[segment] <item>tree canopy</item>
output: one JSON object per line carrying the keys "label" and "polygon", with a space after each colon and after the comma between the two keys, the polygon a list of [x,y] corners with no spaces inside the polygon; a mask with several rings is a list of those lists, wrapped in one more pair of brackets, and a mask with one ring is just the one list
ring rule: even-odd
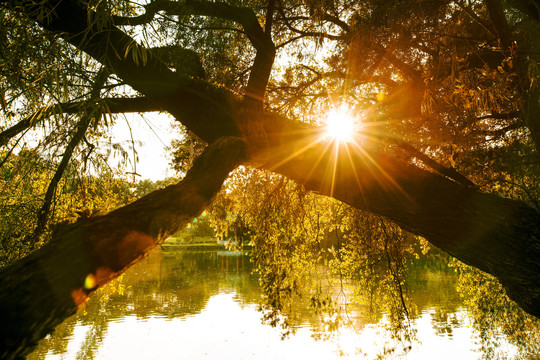
{"label": "tree canopy", "polygon": [[[403,248],[383,239],[399,238],[402,230],[422,237],[463,262],[497,277],[510,298],[529,314],[540,317],[540,102],[538,86],[540,47],[540,8],[534,0],[449,1],[445,0],[385,1],[295,1],[281,0],[255,1],[156,0],[147,2],[67,0],[25,1],[0,1],[0,80],[2,167],[4,189],[2,195],[4,208],[28,219],[20,231],[6,231],[1,246],[22,242],[27,250],[46,244],[26,257],[16,261],[25,251],[13,254],[0,275],[1,306],[12,314],[5,323],[19,323],[18,330],[2,329],[0,333],[9,354],[24,354],[28,347],[74,311],[96,288],[117,276],[209,206],[232,170],[243,165],[228,181],[230,189],[243,189],[244,204],[235,210],[237,226],[251,233],[260,231],[260,249],[275,243],[312,247],[286,232],[295,223],[311,241],[324,233],[308,218],[325,207],[323,200],[306,216],[304,191],[328,196],[366,213],[362,215],[336,216],[341,212],[327,211],[327,228],[368,238],[382,252],[398,254]],[[84,217],[55,231],[51,225],[61,219],[53,209],[63,209],[63,217],[74,221],[77,209],[61,202],[61,189],[107,169],[107,153],[125,150],[118,146],[101,146],[121,114],[157,111],[168,114],[185,127],[173,150],[177,168],[186,174],[180,182],[152,193],[106,215]],[[330,117],[353,120],[347,137],[328,136]],[[287,201],[271,191],[262,206],[255,199],[275,187],[296,194]],[[30,173],[43,183],[33,195],[24,190]],[[38,302],[41,313],[54,314],[43,318],[33,310]],[[287,185],[276,174],[288,178],[297,185]],[[263,214],[275,214],[282,208],[283,218]],[[30,298],[24,294],[41,292],[40,296]],[[56,284],[43,292],[44,283]],[[391,267],[396,280],[400,269]],[[84,286],[89,275],[93,286]]]}

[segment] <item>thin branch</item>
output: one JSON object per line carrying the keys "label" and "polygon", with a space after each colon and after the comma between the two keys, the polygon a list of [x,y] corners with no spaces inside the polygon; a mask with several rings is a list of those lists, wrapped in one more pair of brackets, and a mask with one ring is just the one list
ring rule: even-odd
{"label": "thin branch", "polygon": [[153,20],[156,14],[160,11],[166,10],[167,6],[167,1],[156,0],[144,6],[145,10],[145,13],[141,15],[133,17],[127,17],[112,15],[112,20],[115,25],[123,25],[134,26],[147,24]]}
{"label": "thin branch", "polygon": [[[350,32],[350,28],[349,25],[338,17],[324,12],[320,12],[322,13],[318,13],[321,19],[331,23],[341,28],[346,33]],[[283,21],[287,27],[292,26],[292,22],[294,22],[298,20],[311,21],[313,20],[312,17],[299,15],[297,16],[287,16],[283,10],[283,6],[281,4],[280,9],[280,13],[281,17],[277,20]]]}
{"label": "thin branch", "polygon": [[464,186],[471,188],[475,188],[476,186],[473,182],[460,173],[453,168],[445,167],[444,165],[440,164],[408,143],[403,140],[393,139],[392,141],[398,146],[404,150],[412,156],[419,160],[427,166],[450,179]]}
{"label": "thin branch", "polygon": [[276,44],[276,49],[282,48],[283,47],[293,42],[303,38],[308,37],[305,35],[299,35],[295,37],[293,37],[285,41],[284,42],[277,45]]}
{"label": "thin branch", "polygon": [[421,81],[422,77],[422,74],[412,66],[399,58],[389,50],[383,46],[372,41],[371,43],[375,51],[376,51],[380,54],[391,64],[404,75],[408,77],[414,81]]}
{"label": "thin branch", "polygon": [[197,31],[227,31],[236,32],[246,36],[248,35],[243,29],[231,27],[219,26],[209,26],[199,27],[191,25],[181,24],[180,23],[181,26],[190,30]]}
{"label": "thin branch", "polygon": [[137,166],[136,168],[137,160],[137,153],[134,139],[132,129],[126,117],[125,121],[129,131],[133,157],[133,171],[129,174],[140,176],[142,176],[141,175],[137,173]]}
{"label": "thin branch", "polygon": [[346,32],[350,32],[350,28],[348,24],[344,21],[335,16],[331,15],[327,13],[320,14],[322,19],[330,22],[339,27]]}
{"label": "thin branch", "polygon": [[271,91],[280,91],[299,92],[303,91],[307,88],[319,81],[329,78],[338,79],[345,79],[347,75],[338,70],[326,72],[327,73],[321,73],[310,67],[305,65],[300,65],[316,75],[311,79],[301,83],[296,86],[281,86],[273,87]]}
{"label": "thin branch", "polygon": [[383,229],[384,235],[385,233],[384,248],[387,260],[387,265],[394,281],[397,286],[400,297],[402,309],[406,315],[407,320],[410,320],[409,312],[405,302],[403,289],[401,283],[399,276],[398,268],[394,269],[392,265],[391,256],[389,251],[388,244],[390,237],[387,231],[386,226],[383,219],[380,220],[382,231]]}
{"label": "thin branch", "polygon": [[12,146],[6,154],[5,156],[0,163],[0,168],[4,165],[11,155],[18,144],[24,136],[29,129],[26,129],[16,141],[14,145]]}
{"label": "thin branch", "polygon": [[[44,230],[48,220],[52,202],[54,198],[58,184],[62,177],[71,159],[73,153],[75,149],[83,139],[92,119],[101,117],[101,113],[97,106],[83,113],[80,120],[76,126],[76,131],[72,138],[68,144],[56,171],[48,186],[43,204],[38,214],[37,224],[33,234],[30,238],[30,241],[35,242]],[[90,101],[94,101],[99,98],[100,92],[109,74],[106,70],[102,69],[98,74],[91,93]]]}
{"label": "thin branch", "polygon": [[492,119],[507,119],[509,120],[514,119],[520,116],[520,112],[518,111],[513,111],[506,113],[502,113],[495,111],[491,111],[491,114],[482,116],[476,118],[477,120]]}
{"label": "thin branch", "polygon": [[275,4],[275,0],[268,0],[268,5],[266,14],[266,18],[265,27],[264,31],[266,35],[271,36],[271,32],[273,21],[274,12]]}
{"label": "thin branch", "polygon": [[[326,38],[332,40],[343,40],[345,35],[335,35],[322,32],[305,31],[295,28],[291,22],[292,21],[305,18],[301,17],[288,18],[284,11],[282,4],[278,8],[281,18],[278,20],[281,20],[289,30],[302,36],[303,37],[311,37]],[[304,19],[309,20],[309,17]]]}
{"label": "thin branch", "polygon": [[293,32],[301,35],[304,37],[310,37],[325,38],[331,40],[344,40],[344,35],[339,35],[329,34],[325,32],[309,31],[303,31],[299,29],[295,28],[291,25],[287,25],[288,29]]}
{"label": "thin branch", "polygon": [[90,156],[95,149],[96,147],[94,144],[90,143],[85,135],[84,137],[83,135],[83,140],[85,143],[88,149],[88,151],[84,157],[83,162],[84,166],[83,169],[83,173],[86,172],[87,168],[87,163],[90,157]]}
{"label": "thin branch", "polygon": [[144,23],[153,17],[157,12],[162,11],[169,15],[189,15],[208,16],[233,21],[241,25],[244,29],[250,41],[255,48],[264,47],[267,41],[265,32],[261,27],[255,14],[250,8],[235,6],[220,2],[188,0],[181,2],[162,0],[157,0],[145,6],[146,13],[140,16],[131,18],[117,17],[113,17],[116,25],[133,25],[139,22]]}

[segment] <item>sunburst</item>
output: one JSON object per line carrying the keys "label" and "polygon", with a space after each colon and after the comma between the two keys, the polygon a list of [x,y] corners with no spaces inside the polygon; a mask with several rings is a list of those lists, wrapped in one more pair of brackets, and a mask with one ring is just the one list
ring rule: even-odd
{"label": "sunburst", "polygon": [[324,135],[338,142],[349,142],[354,139],[355,129],[356,126],[354,117],[352,115],[350,110],[345,106],[341,106],[341,107],[331,110],[327,113],[325,122],[326,122],[325,130]]}

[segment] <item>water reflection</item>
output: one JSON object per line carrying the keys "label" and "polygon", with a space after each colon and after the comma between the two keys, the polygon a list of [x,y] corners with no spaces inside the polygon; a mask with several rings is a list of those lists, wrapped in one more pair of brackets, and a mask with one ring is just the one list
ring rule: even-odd
{"label": "water reflection", "polygon": [[[132,268],[118,281],[101,290],[92,298],[86,308],[57,328],[54,334],[43,340],[29,359],[88,359],[141,358],[225,359],[289,359],[376,358],[392,351],[392,358],[421,359],[478,359],[478,339],[471,327],[469,316],[455,287],[457,277],[454,273],[414,268],[410,273],[407,284],[410,297],[416,308],[411,327],[415,329],[416,342],[398,345],[388,333],[391,321],[383,315],[374,322],[352,321],[351,325],[320,341],[315,340],[312,332],[315,322],[312,312],[306,309],[297,312],[299,318],[295,320],[296,332],[282,341],[280,330],[261,323],[261,313],[257,311],[261,293],[256,275],[252,274],[252,265],[247,256],[230,252],[156,251],[148,259]],[[358,319],[367,319],[366,315],[358,312],[350,315]]]}

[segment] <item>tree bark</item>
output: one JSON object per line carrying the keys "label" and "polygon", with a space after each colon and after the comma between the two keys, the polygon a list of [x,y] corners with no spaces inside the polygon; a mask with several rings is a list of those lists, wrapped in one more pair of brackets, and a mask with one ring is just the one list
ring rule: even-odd
{"label": "tree bark", "polygon": [[0,272],[0,359],[20,359],[30,352],[38,341],[49,333],[59,324],[74,313],[96,289],[122,273],[132,265],[145,257],[158,245],[201,213],[220,189],[229,172],[245,160],[246,145],[240,138],[222,138],[210,145],[196,162],[181,182],[150,194],[129,205],[102,216],[77,222],[53,235],[53,240],[27,257]]}

